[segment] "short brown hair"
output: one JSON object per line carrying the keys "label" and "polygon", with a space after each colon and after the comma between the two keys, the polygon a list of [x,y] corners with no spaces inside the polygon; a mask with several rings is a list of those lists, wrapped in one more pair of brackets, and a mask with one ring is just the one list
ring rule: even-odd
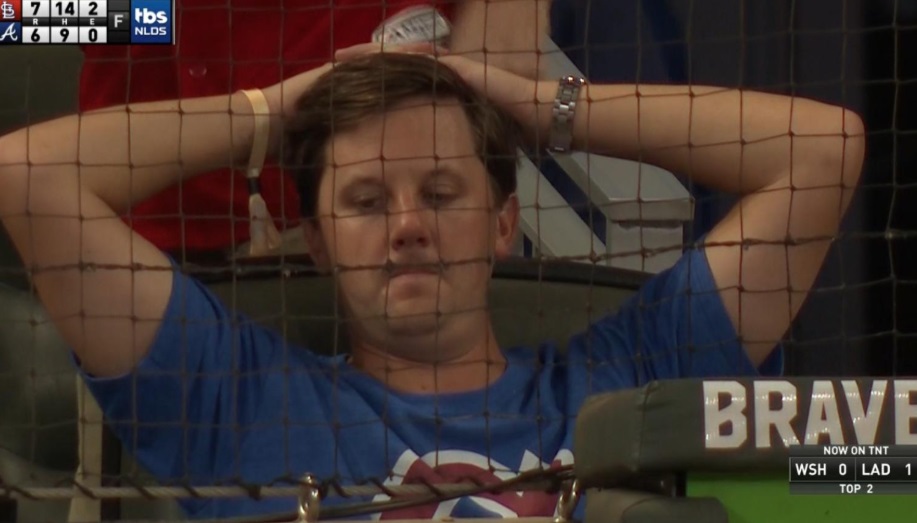
{"label": "short brown hair", "polygon": [[317,80],[314,86],[297,101],[296,111],[285,127],[285,168],[293,175],[300,198],[302,217],[317,218],[317,194],[326,163],[325,152],[326,146],[336,133],[352,130],[368,117],[383,113],[405,100],[421,96],[457,99],[464,109],[474,135],[476,153],[484,164],[492,180],[497,203],[501,203],[516,190],[517,149],[522,143],[522,132],[515,120],[468,86],[461,77],[447,67],[426,56],[409,54],[376,53],[338,64]]}

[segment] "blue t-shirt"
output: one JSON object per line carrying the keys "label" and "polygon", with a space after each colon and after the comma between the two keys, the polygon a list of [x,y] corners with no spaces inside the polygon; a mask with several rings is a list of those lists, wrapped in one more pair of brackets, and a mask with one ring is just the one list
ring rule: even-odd
{"label": "blue t-shirt", "polygon": [[[443,483],[474,476],[484,480],[505,479],[519,472],[557,464],[571,464],[575,416],[588,394],[635,387],[660,378],[755,375],[720,299],[703,251],[688,251],[674,267],[652,278],[615,314],[599,320],[561,351],[549,343],[537,348],[506,348],[506,372],[487,389],[457,394],[423,395],[396,393],[348,364],[344,357],[323,357],[286,343],[280,335],[232,313],[200,283],[177,273],[162,326],[147,357],[127,376],[108,379],[86,378],[113,429],[136,459],[164,483],[208,484],[233,483],[263,484],[299,478],[306,472],[346,484],[377,478],[391,485],[424,481]],[[542,493],[485,495],[387,514],[383,518],[406,518],[553,515],[557,497]],[[213,518],[294,511],[295,499],[183,500],[188,516]],[[779,356],[770,360],[761,372],[779,373],[781,362]],[[342,500],[332,496],[326,504]]]}

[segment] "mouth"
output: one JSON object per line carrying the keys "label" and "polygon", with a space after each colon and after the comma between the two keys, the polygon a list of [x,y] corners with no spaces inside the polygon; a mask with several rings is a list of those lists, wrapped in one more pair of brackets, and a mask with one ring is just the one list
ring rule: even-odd
{"label": "mouth", "polygon": [[437,276],[443,273],[440,264],[403,264],[399,265],[388,263],[386,266],[386,272],[389,279],[394,279],[403,276]]}
{"label": "mouth", "polygon": [[433,271],[417,270],[405,270],[401,271],[397,271],[390,274],[389,279],[392,279],[409,276],[435,276],[439,273]]}

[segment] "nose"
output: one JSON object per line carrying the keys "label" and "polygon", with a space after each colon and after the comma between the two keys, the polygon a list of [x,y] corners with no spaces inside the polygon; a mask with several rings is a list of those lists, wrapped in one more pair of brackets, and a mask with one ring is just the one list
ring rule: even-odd
{"label": "nose", "polygon": [[388,222],[390,240],[392,249],[396,251],[414,248],[425,248],[430,246],[432,242],[433,224],[432,211],[418,204],[417,200],[409,195],[400,195],[393,199],[393,203],[389,209]]}

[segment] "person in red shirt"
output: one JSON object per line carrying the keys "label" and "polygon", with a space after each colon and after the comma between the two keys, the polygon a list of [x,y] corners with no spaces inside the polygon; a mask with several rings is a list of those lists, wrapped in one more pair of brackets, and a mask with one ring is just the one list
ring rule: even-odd
{"label": "person in red shirt", "polygon": [[[505,0],[498,2],[467,0],[445,3],[434,0],[240,0],[176,0],[176,46],[86,46],[80,82],[80,110],[86,111],[119,104],[209,96],[269,85],[327,62],[337,50],[378,39],[384,29],[390,38],[417,41],[429,38],[432,26],[417,23],[434,19],[430,16],[404,24],[405,13],[436,9],[447,30],[438,25],[435,34],[448,33],[446,44],[453,53],[463,53],[484,60],[495,65],[533,78],[537,73],[537,41],[547,30],[547,0]],[[193,179],[134,205],[125,219],[132,228],[163,250],[182,261],[225,260],[228,253],[249,240],[249,189],[244,175],[224,169]],[[280,230],[297,226],[299,203],[291,181],[277,169],[268,167],[260,175],[260,191]]]}

